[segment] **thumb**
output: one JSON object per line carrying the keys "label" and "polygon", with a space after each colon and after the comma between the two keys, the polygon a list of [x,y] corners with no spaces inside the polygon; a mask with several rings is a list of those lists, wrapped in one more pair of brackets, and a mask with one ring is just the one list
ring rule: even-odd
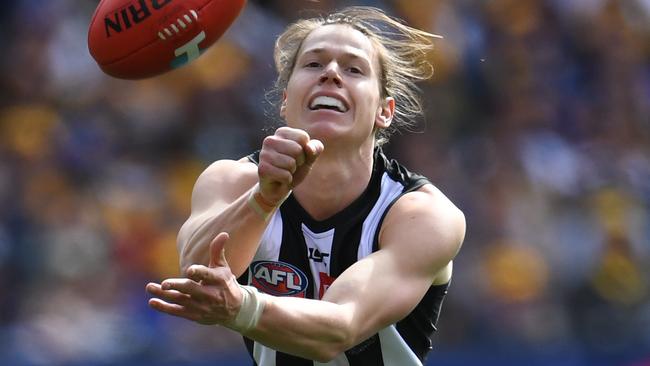
{"label": "thumb", "polygon": [[312,166],[324,149],[324,146],[322,142],[315,139],[311,139],[306,145],[304,149],[305,155],[305,159],[304,164],[297,169],[293,176],[292,186],[294,187],[301,183],[304,179],[306,175],[310,172]]}
{"label": "thumb", "polygon": [[225,255],[225,249],[224,251],[225,244],[229,239],[229,234],[225,232],[221,232],[213,239],[210,245],[210,257],[209,266],[210,268],[221,267],[229,267]]}
{"label": "thumb", "polygon": [[324,146],[322,142],[316,139],[312,139],[307,143],[306,147],[307,147],[306,151],[305,164],[310,165],[315,161],[324,150]]}

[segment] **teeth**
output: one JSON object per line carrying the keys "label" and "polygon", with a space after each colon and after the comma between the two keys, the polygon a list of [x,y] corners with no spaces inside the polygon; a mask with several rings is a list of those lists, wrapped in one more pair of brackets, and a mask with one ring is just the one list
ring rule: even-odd
{"label": "teeth", "polygon": [[342,101],[338,99],[332,97],[324,96],[318,96],[311,102],[310,108],[314,109],[318,106],[333,107],[337,108],[339,111],[343,112],[347,111]]}

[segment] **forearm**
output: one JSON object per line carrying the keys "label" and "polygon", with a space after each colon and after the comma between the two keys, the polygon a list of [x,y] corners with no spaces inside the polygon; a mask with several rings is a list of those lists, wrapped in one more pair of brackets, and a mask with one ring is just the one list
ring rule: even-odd
{"label": "forearm", "polygon": [[332,359],[340,353],[353,346],[352,342],[355,338],[351,324],[351,311],[344,306],[330,302],[290,297],[267,297],[265,309],[259,322],[255,328],[244,333],[245,336],[274,349],[309,359],[326,362]]}
{"label": "forearm", "polygon": [[209,260],[209,245],[213,238],[220,232],[227,232],[231,238],[225,246],[227,260],[234,274],[238,276],[244,272],[250,263],[259,245],[260,239],[267,225],[267,221],[263,219],[261,215],[253,209],[248,202],[251,190],[257,188],[254,186],[226,207],[220,210],[208,210],[201,215],[191,219],[184,225],[179,234],[178,245],[182,273],[192,264],[200,264],[207,265]]}

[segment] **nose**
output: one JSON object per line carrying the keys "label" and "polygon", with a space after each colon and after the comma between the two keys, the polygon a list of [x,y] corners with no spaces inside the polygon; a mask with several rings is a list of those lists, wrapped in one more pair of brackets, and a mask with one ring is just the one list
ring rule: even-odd
{"label": "nose", "polygon": [[319,79],[319,84],[324,84],[328,82],[333,82],[337,87],[341,87],[342,81],[339,72],[338,74],[338,69],[334,62],[328,64],[321,75]]}

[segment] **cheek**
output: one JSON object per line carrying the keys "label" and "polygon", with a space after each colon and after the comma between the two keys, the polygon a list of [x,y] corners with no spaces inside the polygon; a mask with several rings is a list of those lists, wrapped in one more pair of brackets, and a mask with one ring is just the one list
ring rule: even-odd
{"label": "cheek", "polygon": [[305,94],[305,88],[304,84],[299,77],[292,77],[287,85],[285,93],[285,103],[288,109],[292,108],[300,104],[302,98]]}
{"label": "cheek", "polygon": [[357,107],[363,114],[367,116],[371,115],[374,116],[376,112],[380,97],[376,86],[372,85],[368,85],[368,86],[361,89],[357,94],[359,96],[357,100]]}
{"label": "cheek", "polygon": [[294,106],[295,102],[294,98],[294,94],[295,94],[288,86],[286,91],[285,92],[285,97],[281,106],[280,111],[281,116],[286,119],[288,116],[292,114],[292,110],[295,109]]}
{"label": "cheek", "polygon": [[287,97],[284,104],[285,108],[285,116],[294,113],[298,109],[300,102],[299,104],[299,100],[296,99],[296,95],[295,93],[291,93],[287,92]]}

